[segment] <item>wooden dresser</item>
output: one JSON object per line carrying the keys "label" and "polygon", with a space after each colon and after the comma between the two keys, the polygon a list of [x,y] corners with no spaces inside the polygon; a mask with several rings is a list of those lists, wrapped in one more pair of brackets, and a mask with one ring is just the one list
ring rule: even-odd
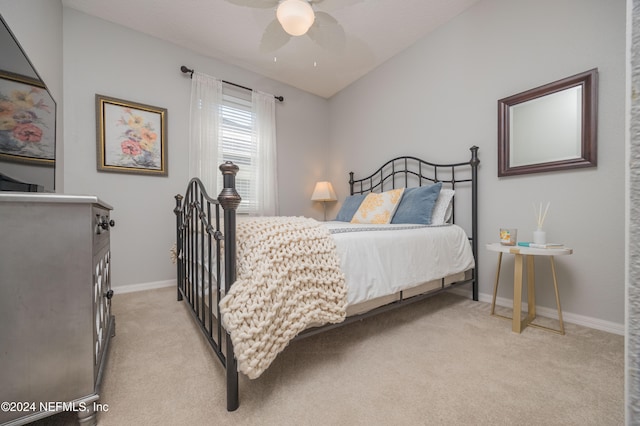
{"label": "wooden dresser", "polygon": [[52,194],[0,193],[0,401],[3,405],[0,415],[0,425],[21,425],[52,415],[59,411],[76,411],[80,424],[96,424],[96,412],[105,406],[98,403],[100,383],[110,339],[115,333],[115,319],[111,312],[112,294],[110,276],[111,266],[110,233],[114,223],[110,217],[111,206],[92,196],[72,196]]}

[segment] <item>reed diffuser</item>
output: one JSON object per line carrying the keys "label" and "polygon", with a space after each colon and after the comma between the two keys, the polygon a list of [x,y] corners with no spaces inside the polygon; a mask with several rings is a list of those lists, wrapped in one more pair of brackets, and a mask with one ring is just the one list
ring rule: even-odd
{"label": "reed diffuser", "polygon": [[535,244],[546,244],[546,233],[543,229],[543,225],[550,206],[550,202],[548,202],[543,212],[543,203],[541,203],[537,206],[533,204],[535,216],[536,216],[537,228],[533,233],[533,239]]}

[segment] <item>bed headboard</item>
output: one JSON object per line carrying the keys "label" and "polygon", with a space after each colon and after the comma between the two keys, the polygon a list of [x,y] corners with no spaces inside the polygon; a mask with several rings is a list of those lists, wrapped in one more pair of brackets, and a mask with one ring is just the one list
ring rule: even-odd
{"label": "bed headboard", "polygon": [[[411,156],[403,156],[395,158],[387,162],[369,176],[359,179],[354,179],[354,172],[349,172],[350,195],[372,192],[382,192],[386,190],[419,186],[442,182],[444,187],[448,187],[455,190],[457,185],[471,183],[471,235],[469,239],[472,245],[473,254],[476,261],[474,276],[473,296],[474,300],[478,300],[477,272],[478,232],[477,220],[478,216],[478,198],[477,194],[478,182],[477,171],[479,163],[477,146],[470,147],[471,157],[468,161],[455,163],[443,164],[434,163]],[[454,224],[456,219],[455,209],[456,201],[454,196],[452,207],[452,219]]]}

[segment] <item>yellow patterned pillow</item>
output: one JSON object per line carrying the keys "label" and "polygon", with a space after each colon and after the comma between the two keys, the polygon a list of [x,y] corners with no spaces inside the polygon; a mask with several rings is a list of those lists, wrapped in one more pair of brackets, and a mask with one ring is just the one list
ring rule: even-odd
{"label": "yellow patterned pillow", "polygon": [[367,195],[352,218],[351,223],[389,224],[390,223],[404,192],[404,188],[378,193],[371,193]]}

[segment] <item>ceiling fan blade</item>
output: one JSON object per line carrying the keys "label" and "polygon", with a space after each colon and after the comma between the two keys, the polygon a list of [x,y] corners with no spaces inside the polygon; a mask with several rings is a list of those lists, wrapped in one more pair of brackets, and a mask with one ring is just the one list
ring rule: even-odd
{"label": "ceiling fan blade", "polygon": [[316,11],[315,14],[315,19],[313,24],[307,33],[310,38],[319,45],[324,48],[331,51],[343,51],[346,41],[346,37],[344,29],[334,17],[324,12]]}
{"label": "ceiling fan blade", "polygon": [[357,3],[364,1],[365,0],[308,0],[313,5],[318,5],[325,9],[330,10],[340,9],[341,8],[351,6]]}
{"label": "ceiling fan blade", "polygon": [[225,0],[228,2],[236,5],[255,8],[273,8],[279,4],[279,0]]}
{"label": "ceiling fan blade", "polygon": [[265,52],[272,52],[278,49],[286,44],[290,40],[291,36],[285,32],[280,23],[275,18],[266,28],[263,34],[260,45],[260,51]]}

